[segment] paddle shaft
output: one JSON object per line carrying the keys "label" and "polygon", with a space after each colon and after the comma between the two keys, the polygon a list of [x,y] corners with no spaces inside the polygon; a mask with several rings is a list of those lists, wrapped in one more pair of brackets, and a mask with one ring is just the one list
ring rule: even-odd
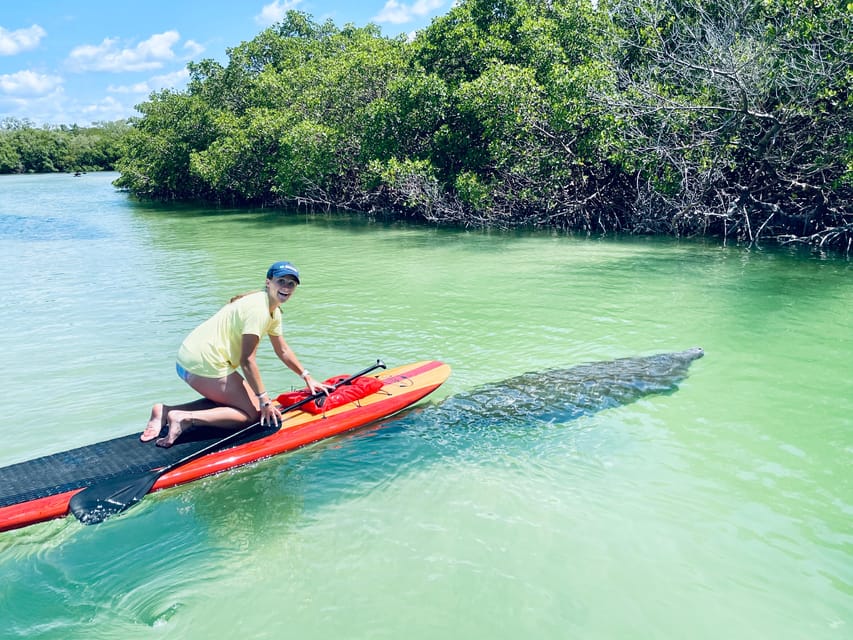
{"label": "paddle shaft", "polygon": [[[225,437],[220,440],[209,445],[155,471],[158,477],[176,468],[201,457],[237,439],[256,428],[260,425],[260,420]],[[387,368],[382,360],[377,359],[376,363],[349,377],[333,385],[333,391],[342,386],[349,384],[359,377],[365,375],[378,368]],[[287,407],[281,409],[281,414],[292,411],[312,401],[322,398],[327,394],[323,391],[319,391]]]}

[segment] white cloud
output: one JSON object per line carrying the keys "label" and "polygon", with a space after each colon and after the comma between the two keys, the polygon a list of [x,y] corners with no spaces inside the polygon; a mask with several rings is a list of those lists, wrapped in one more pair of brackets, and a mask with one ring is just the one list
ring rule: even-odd
{"label": "white cloud", "polygon": [[184,43],[183,48],[186,53],[187,58],[194,58],[198,56],[205,51],[205,47],[199,43],[193,40],[188,40]]}
{"label": "white cloud", "polygon": [[57,76],[42,74],[27,70],[9,74],[0,75],[0,91],[8,95],[21,96],[38,96],[47,94],[53,91],[63,83],[62,77]]}
{"label": "white cloud", "polygon": [[190,74],[186,68],[172,73],[153,77],[146,81],[132,84],[133,85],[111,85],[107,87],[107,91],[111,93],[122,94],[130,94],[147,95],[155,91],[168,88],[180,90],[185,86]]}
{"label": "white cloud", "polygon": [[35,96],[27,95],[7,95],[0,91],[0,112],[5,117],[9,117],[41,124],[47,123],[60,122],[55,116],[57,109],[66,101],[62,84],[57,84],[47,93]]}
{"label": "white cloud", "polygon": [[98,121],[111,121],[139,115],[132,106],[138,101],[136,95],[126,104],[111,96],[84,102],[66,95],[63,84],[55,84],[48,93],[36,96],[8,96],[0,89],[0,112],[4,116],[32,122],[38,124],[76,124],[87,126]]}
{"label": "white cloud", "polygon": [[418,0],[409,4],[401,3],[396,0],[388,0],[380,12],[372,19],[379,23],[403,24],[425,16],[443,6],[446,0]]}
{"label": "white cloud", "polygon": [[129,117],[132,115],[137,115],[132,108],[110,96],[107,96],[98,102],[87,105],[80,108],[79,113],[83,116],[82,120],[87,120],[92,123],[100,121],[112,121]]}
{"label": "white cloud", "polygon": [[24,51],[33,49],[38,46],[40,40],[48,33],[41,27],[35,24],[28,28],[9,31],[0,26],[0,55],[14,55]]}
{"label": "white cloud", "polygon": [[106,89],[107,92],[117,94],[147,94],[151,92],[151,85],[149,81],[143,81],[128,85],[108,85]]}
{"label": "white cloud", "polygon": [[264,6],[260,14],[255,17],[256,23],[266,27],[282,20],[288,10],[293,9],[300,4],[303,0],[276,0]]}
{"label": "white cloud", "polygon": [[[84,45],[74,48],[69,55],[68,62],[71,68],[76,71],[107,71],[112,72],[143,71],[161,68],[165,62],[170,62],[177,59],[172,47],[180,40],[180,34],[174,30],[156,34],[132,48],[120,48],[117,38],[107,38],[99,45]],[[193,45],[198,46],[195,42],[187,41]]]}

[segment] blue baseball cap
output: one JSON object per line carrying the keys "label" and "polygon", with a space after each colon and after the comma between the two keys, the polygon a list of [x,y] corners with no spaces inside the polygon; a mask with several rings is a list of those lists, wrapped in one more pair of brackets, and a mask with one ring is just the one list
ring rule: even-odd
{"label": "blue baseball cap", "polygon": [[274,279],[289,275],[295,278],[298,284],[301,284],[298,270],[290,261],[280,261],[271,265],[267,272],[267,279]]}

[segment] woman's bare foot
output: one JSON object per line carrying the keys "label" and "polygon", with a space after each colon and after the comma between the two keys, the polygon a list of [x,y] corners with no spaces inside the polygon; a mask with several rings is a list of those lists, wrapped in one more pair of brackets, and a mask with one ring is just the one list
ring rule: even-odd
{"label": "woman's bare foot", "polygon": [[181,434],[190,429],[193,425],[193,417],[191,412],[173,410],[168,412],[167,416],[169,427],[168,434],[164,437],[157,440],[155,445],[166,448],[171,447],[180,436]]}
{"label": "woman's bare foot", "polygon": [[149,420],[145,429],[139,438],[143,442],[151,441],[159,436],[163,426],[165,425],[164,418],[164,406],[161,402],[153,406]]}

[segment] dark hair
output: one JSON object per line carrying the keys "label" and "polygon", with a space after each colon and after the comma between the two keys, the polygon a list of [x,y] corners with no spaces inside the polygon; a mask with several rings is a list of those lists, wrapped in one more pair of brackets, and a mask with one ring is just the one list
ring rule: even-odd
{"label": "dark hair", "polygon": [[250,292],[246,292],[239,294],[236,295],[229,300],[229,303],[232,303],[246,296],[257,292],[255,291],[248,291]]}

